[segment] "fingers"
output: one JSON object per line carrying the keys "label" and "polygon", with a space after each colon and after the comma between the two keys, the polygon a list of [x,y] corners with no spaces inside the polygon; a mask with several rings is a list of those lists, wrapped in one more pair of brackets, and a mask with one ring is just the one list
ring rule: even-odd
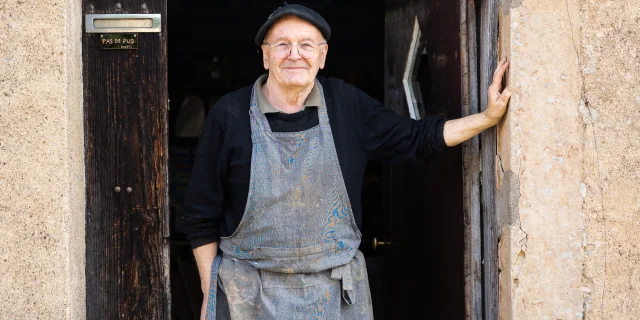
{"label": "fingers", "polygon": [[504,75],[509,66],[509,62],[505,58],[496,69],[493,79],[493,83],[501,83],[502,79],[502,78]]}
{"label": "fingers", "polygon": [[508,87],[504,89],[501,95],[497,99],[500,104],[506,105],[511,96],[513,92],[513,90],[512,86],[506,86]]}
{"label": "fingers", "polygon": [[502,79],[505,73],[509,66],[509,63],[505,57],[501,60],[496,69],[494,73],[492,82],[489,88],[489,92],[488,93],[490,98],[497,99],[501,89],[502,89]]}
{"label": "fingers", "polygon": [[489,101],[496,101],[499,96],[499,88],[496,88],[494,84],[492,84],[488,89],[488,97]]}
{"label": "fingers", "polygon": [[508,58],[504,57],[499,61],[498,65],[495,70],[493,76],[495,77],[500,69],[504,66],[507,61],[507,59]]}

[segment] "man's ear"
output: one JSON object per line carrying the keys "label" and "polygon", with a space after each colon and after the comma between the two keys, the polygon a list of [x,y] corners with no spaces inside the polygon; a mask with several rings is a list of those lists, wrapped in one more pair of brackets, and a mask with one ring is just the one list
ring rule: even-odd
{"label": "man's ear", "polygon": [[325,63],[328,51],[328,44],[326,44],[321,46],[321,54],[319,67],[320,69],[324,69],[325,65]]}
{"label": "man's ear", "polygon": [[268,52],[267,48],[265,44],[264,43],[261,47],[262,51],[263,61],[263,66],[265,70],[269,70],[268,56]]}

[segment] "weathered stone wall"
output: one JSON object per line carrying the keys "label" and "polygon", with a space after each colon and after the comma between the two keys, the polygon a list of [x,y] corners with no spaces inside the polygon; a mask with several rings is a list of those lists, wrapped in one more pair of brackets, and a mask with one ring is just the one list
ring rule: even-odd
{"label": "weathered stone wall", "polygon": [[501,54],[509,56],[512,63],[508,81],[515,87],[508,116],[499,129],[499,155],[502,165],[497,171],[499,179],[498,204],[499,221],[504,225],[500,245],[500,307],[502,319],[635,319],[640,318],[640,176],[640,57],[640,0],[623,1],[573,0],[506,0],[501,2]]}
{"label": "weathered stone wall", "polygon": [[578,109],[581,93],[581,75],[578,62],[580,39],[580,18],[577,3],[552,0],[504,1],[501,10],[502,14],[501,53],[510,57],[511,66],[508,80],[516,92],[511,103],[508,117],[499,129],[499,154],[502,165],[499,169],[501,183],[498,195],[500,220],[505,224],[500,244],[501,292],[501,308],[503,319],[581,319],[583,302],[580,290],[582,275],[582,242],[583,218],[581,210],[580,184],[582,171],[582,118]]}
{"label": "weathered stone wall", "polygon": [[582,138],[584,151],[581,188],[585,218],[584,243],[585,257],[583,275],[583,284],[587,319],[640,319],[640,78],[640,0],[618,1],[583,0],[581,4],[582,29],[580,55],[584,87],[583,92],[584,98],[580,108],[584,121]]}
{"label": "weathered stone wall", "polygon": [[80,319],[85,317],[84,244],[84,167],[81,62],[81,9],[79,0],[6,0],[0,3],[0,319]]}

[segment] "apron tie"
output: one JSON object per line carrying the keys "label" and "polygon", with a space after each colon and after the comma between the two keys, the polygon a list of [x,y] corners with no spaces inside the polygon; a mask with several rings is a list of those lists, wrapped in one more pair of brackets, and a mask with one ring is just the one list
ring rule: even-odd
{"label": "apron tie", "polygon": [[210,277],[210,287],[208,297],[207,299],[206,320],[215,320],[216,318],[217,288],[218,290],[218,274],[219,268],[222,258],[222,254],[218,254],[213,261],[212,266]]}
{"label": "apron tie", "polygon": [[347,304],[351,305],[355,302],[355,298],[353,282],[352,273],[352,264],[355,259],[352,260],[352,261],[346,264],[332,269],[331,276],[332,279],[340,280],[342,289],[342,297]]}

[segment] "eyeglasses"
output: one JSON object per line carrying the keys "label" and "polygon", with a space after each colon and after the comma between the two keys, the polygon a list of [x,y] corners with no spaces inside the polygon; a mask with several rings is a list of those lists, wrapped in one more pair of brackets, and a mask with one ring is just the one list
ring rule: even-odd
{"label": "eyeglasses", "polygon": [[272,50],[273,50],[277,57],[288,57],[291,53],[292,47],[297,47],[299,55],[305,58],[310,58],[314,56],[320,45],[328,44],[325,42],[317,44],[310,41],[305,41],[297,45],[293,45],[285,41],[281,41],[274,44],[272,44],[265,42],[263,44],[270,46]]}

